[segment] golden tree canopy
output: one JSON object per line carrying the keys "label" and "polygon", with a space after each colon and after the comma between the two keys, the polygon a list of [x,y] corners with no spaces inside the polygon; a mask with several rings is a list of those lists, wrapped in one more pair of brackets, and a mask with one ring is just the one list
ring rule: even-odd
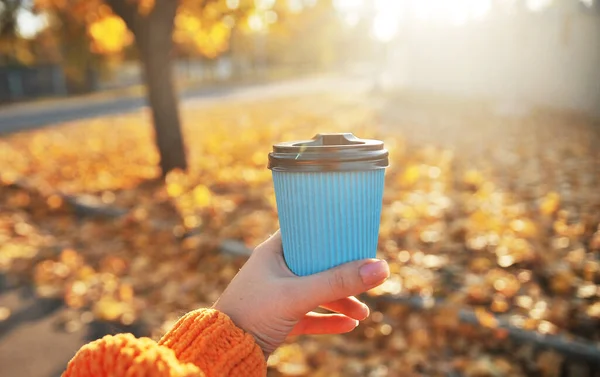
{"label": "golden tree canopy", "polygon": [[[173,41],[189,53],[197,53],[210,58],[215,58],[228,49],[231,30],[235,25],[237,20],[245,21],[246,16],[251,10],[256,8],[265,10],[273,0],[219,0],[213,1],[189,0],[180,2],[175,21],[175,28],[173,34]],[[133,42],[134,37],[124,21],[102,0],[36,0],[36,10],[58,16],[62,23],[80,24],[84,26],[90,41],[90,48],[92,52],[100,54],[113,54],[121,52]],[[156,0],[132,0],[137,2],[138,12],[142,15],[148,14],[153,8]]]}

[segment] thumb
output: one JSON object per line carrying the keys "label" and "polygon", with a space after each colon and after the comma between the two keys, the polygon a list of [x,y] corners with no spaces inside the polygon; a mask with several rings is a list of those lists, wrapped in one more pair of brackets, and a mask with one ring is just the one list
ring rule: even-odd
{"label": "thumb", "polygon": [[341,299],[350,296],[357,295],[379,285],[387,279],[390,273],[388,264],[385,260],[371,259],[363,260],[353,261],[319,273],[299,278],[295,283],[294,294],[289,296],[294,298],[294,307],[299,311],[295,314],[303,315],[307,312],[323,304]]}

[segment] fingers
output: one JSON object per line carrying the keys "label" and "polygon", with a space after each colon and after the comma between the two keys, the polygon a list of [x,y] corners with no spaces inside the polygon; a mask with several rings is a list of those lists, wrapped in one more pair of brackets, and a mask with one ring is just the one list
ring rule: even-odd
{"label": "fingers", "polygon": [[317,334],[337,334],[346,333],[351,331],[358,326],[358,322],[356,320],[340,314],[323,314],[310,312],[303,317],[296,325],[293,329],[290,335]]}
{"label": "fingers", "polygon": [[389,268],[386,262],[382,260],[372,259],[367,260],[357,261],[344,264],[323,272],[307,276],[294,279],[288,290],[295,314],[299,317],[316,307],[342,299],[351,296],[357,295],[374,287],[380,284],[389,277]]}
{"label": "fingers", "polygon": [[350,296],[336,301],[321,305],[321,307],[344,315],[353,319],[358,320],[364,320],[369,316],[370,312],[368,307],[363,303],[354,297]]}

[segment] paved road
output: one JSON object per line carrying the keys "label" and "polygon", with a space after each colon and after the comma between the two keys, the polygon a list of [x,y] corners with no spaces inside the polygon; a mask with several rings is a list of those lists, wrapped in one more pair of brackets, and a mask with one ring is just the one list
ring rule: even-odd
{"label": "paved road", "polygon": [[104,323],[95,322],[73,329],[69,332],[64,331],[60,324],[64,322],[67,314],[67,310],[60,300],[36,298],[28,287],[19,287],[3,288],[0,280],[0,307],[5,307],[11,310],[11,316],[7,319],[0,322],[0,376],[5,377],[59,377],[65,369],[68,362],[80,347],[91,340],[97,339],[107,334],[132,332],[137,336],[144,336],[148,335],[147,331],[139,326],[133,327],[118,327]]}
{"label": "paved road", "polygon": [[[57,101],[23,104],[0,108],[0,135],[10,133],[38,128],[62,122],[129,112],[144,108],[147,104],[145,98],[138,96],[118,96],[114,98],[102,96],[96,98],[86,97]],[[181,99],[185,106],[196,105],[200,102],[207,102],[219,100],[239,98],[257,98],[315,92],[335,89],[340,90],[360,90],[368,85],[366,80],[355,77],[314,76],[305,78],[265,84],[251,84],[236,86],[217,86],[188,90],[181,94]]]}
{"label": "paved road", "polygon": [[0,374],[4,377],[56,377],[60,376],[69,360],[80,346],[85,344],[86,338],[84,329],[71,333],[67,333],[56,328],[56,323],[64,309],[60,308],[56,302],[50,302],[33,298],[29,293],[23,293],[24,289],[19,289],[4,292],[0,292],[0,306],[8,307],[14,313],[5,321],[0,323]]}

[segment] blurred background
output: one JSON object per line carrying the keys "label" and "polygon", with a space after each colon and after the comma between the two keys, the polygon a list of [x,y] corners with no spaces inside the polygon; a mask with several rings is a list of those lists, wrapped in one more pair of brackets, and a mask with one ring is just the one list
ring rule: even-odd
{"label": "blurred background", "polygon": [[486,376],[600,377],[600,11],[598,0],[25,0],[0,0],[0,363],[3,377],[58,377],[79,347],[106,334],[127,332],[159,339],[185,311],[212,305],[256,245],[279,226],[267,156],[274,142],[310,138],[317,132],[352,132],[361,138],[381,138],[390,152],[378,253],[390,262],[392,277],[384,285],[364,295],[373,315],[349,335],[294,338],[269,358],[269,376]]}

